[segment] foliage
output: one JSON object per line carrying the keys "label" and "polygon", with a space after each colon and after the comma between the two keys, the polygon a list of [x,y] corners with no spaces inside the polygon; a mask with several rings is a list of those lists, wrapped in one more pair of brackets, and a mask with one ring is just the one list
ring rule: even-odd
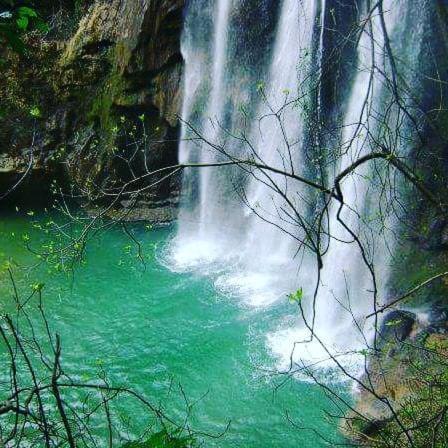
{"label": "foliage", "polygon": [[[368,392],[383,403],[393,402],[395,413],[393,419],[382,422],[381,430],[368,439],[363,440],[369,445],[380,448],[394,446],[425,446],[442,447],[448,444],[448,423],[446,418],[448,406],[448,376],[446,372],[446,347],[429,338],[426,348],[419,347],[412,349],[411,354],[426,352],[418,359],[400,359],[400,366],[404,365],[406,380],[409,384],[404,392],[392,387],[382,390],[380,386],[373,390],[372,382],[358,383]],[[148,187],[145,183],[149,177],[149,169],[142,173],[134,168],[145,166],[147,161],[148,136],[144,127],[146,120],[145,115],[138,115],[138,119],[127,127],[124,116],[122,124],[115,104],[126,105],[133,102],[129,98],[129,90],[117,66],[101,85],[99,95],[86,95],[82,84],[81,90],[88,105],[88,120],[98,122],[105,136],[110,153],[104,156],[108,160],[114,157],[123,161],[117,166],[123,170],[129,168],[130,175],[128,179],[129,191],[124,192],[133,197]],[[9,1],[9,10],[0,15],[0,39],[17,53],[24,53],[26,49],[22,37],[25,32],[35,29],[45,32],[46,26],[32,7],[18,5],[13,1]],[[419,283],[434,272],[434,257],[424,253],[416,254],[413,246],[402,248],[398,263],[400,268],[407,272],[393,277],[402,279],[404,286],[396,281],[393,289],[406,290],[408,284]],[[60,270],[66,257],[81,260],[88,238],[84,235],[74,236],[66,246],[61,240],[50,241],[38,256],[53,265],[55,270]],[[129,442],[124,448],[183,448],[191,446],[195,442],[188,438],[170,435],[167,431],[161,431],[143,442]],[[320,259],[325,250],[320,243],[327,237],[319,226],[305,226],[302,219],[300,225],[305,228],[307,236],[306,242]],[[381,137],[375,144],[381,157],[388,167],[396,167],[395,146],[388,143],[394,139]],[[306,122],[313,123],[314,102],[309,100],[309,95],[304,95],[302,102],[296,101]],[[397,114],[401,114],[403,106],[399,97],[401,90],[394,77],[388,80],[393,91],[391,109],[398,105]],[[415,169],[416,173],[401,169],[402,173],[414,179],[412,192],[421,182],[421,174]],[[300,288],[288,296],[291,303],[301,304],[304,291]],[[335,195],[334,189],[322,188],[320,192],[344,204],[342,193]],[[41,117],[41,109],[32,103],[27,109],[27,114],[35,119]],[[125,189],[111,188],[106,193],[113,198],[116,191],[120,191],[113,201],[118,203]],[[120,147],[135,148],[135,160],[122,153]],[[261,81],[256,84],[256,91],[265,98],[265,84]],[[92,232],[101,227],[100,220],[96,219],[87,228]],[[32,287],[33,294],[39,294],[45,285],[36,282]],[[316,121],[317,126],[309,131],[315,137],[319,137],[320,123]],[[384,377],[395,371],[388,362],[386,371],[379,370]],[[399,319],[389,321],[386,326],[397,327],[402,323]],[[387,116],[379,118],[384,120],[384,134],[389,130]],[[91,155],[99,143],[93,139],[89,150]],[[390,64],[394,70],[395,63],[392,54],[387,54]],[[374,356],[370,350],[360,350],[363,356]],[[421,244],[428,244],[429,236],[424,238],[419,235]],[[316,169],[320,167],[322,162],[320,154],[316,161]],[[359,248],[363,253],[370,248],[359,243]],[[446,262],[446,255],[436,257],[442,264]],[[349,168],[345,176],[356,169],[355,162]],[[382,2],[378,2],[378,13],[382,17]],[[382,215],[375,215],[370,221],[381,220]],[[23,235],[23,241],[29,246],[29,237]],[[291,92],[284,88],[283,93],[288,98]],[[326,201],[322,216],[327,213],[328,205]],[[302,58],[309,59],[310,53],[305,53]],[[248,162],[247,167],[254,169],[253,163]],[[359,432],[363,432],[362,426],[356,425]],[[78,164],[79,160],[75,156],[73,164]],[[131,246],[125,246],[126,252],[130,252]],[[117,60],[111,54],[110,62]],[[431,232],[431,226],[426,226],[427,232]],[[440,245],[431,249],[442,250]],[[376,283],[373,265],[372,276]],[[100,167],[96,164],[95,169],[100,172]],[[409,270],[415,278],[410,279]],[[86,74],[91,78],[91,73],[86,70]],[[356,242],[358,235],[352,234]],[[331,13],[334,18],[335,12],[332,8]],[[373,300],[377,301],[375,290]],[[429,293],[434,297],[434,289]],[[226,154],[224,146],[221,153]]]}
{"label": "foliage", "polygon": [[[43,5],[39,2],[38,7],[23,6],[23,1],[20,6],[8,8],[12,17],[7,16],[0,20],[0,86],[0,116],[2,123],[0,130],[0,141],[5,143],[0,151],[10,154],[17,153],[25,148],[30,148],[38,135],[44,133],[46,120],[60,103],[54,81],[57,70],[57,61],[60,51],[57,44],[46,31],[48,28],[43,19],[53,24],[53,20],[46,12]],[[0,7],[0,13],[5,9]]]}
{"label": "foliage", "polygon": [[288,295],[289,301],[292,303],[300,303],[303,297],[303,288],[301,287],[295,292]]}
{"label": "foliage", "polygon": [[17,2],[11,0],[7,5],[9,8],[3,11],[0,11],[0,42],[4,43],[17,53],[22,54],[26,51],[26,46],[22,38],[23,33],[32,30],[37,30],[41,32],[47,32],[49,28],[45,21],[41,18],[36,9],[30,6],[24,6]]}

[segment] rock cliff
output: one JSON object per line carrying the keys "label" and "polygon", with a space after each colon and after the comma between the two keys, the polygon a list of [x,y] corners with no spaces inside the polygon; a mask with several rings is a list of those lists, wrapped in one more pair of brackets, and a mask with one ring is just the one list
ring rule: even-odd
{"label": "rock cliff", "polygon": [[[46,185],[40,196],[45,197],[54,177],[90,208],[98,205],[95,191],[125,182],[142,173],[177,163],[178,118],[181,96],[182,58],[180,51],[183,0],[97,1],[75,11],[76,2],[65,2],[58,11],[50,7],[45,15],[51,26],[48,34],[31,33],[26,37],[29,50],[24,56],[2,49],[2,56],[6,59],[7,71],[0,76],[7,87],[0,95],[1,109],[6,118],[0,126],[0,135],[2,139],[0,185],[3,194],[11,189],[24,176],[27,180],[19,184],[11,197],[15,202],[29,198],[30,187],[37,197],[41,186]],[[165,222],[173,219],[179,181],[173,178],[160,183],[148,194],[140,195],[132,212],[126,214],[126,219],[146,219]],[[123,200],[114,205],[113,213],[130,204]],[[46,182],[34,182],[44,176]]]}

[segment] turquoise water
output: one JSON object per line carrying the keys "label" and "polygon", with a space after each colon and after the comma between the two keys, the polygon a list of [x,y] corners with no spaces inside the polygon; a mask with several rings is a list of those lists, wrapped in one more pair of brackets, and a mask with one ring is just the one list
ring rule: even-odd
{"label": "turquoise water", "polygon": [[[34,282],[44,282],[44,305],[54,330],[61,334],[65,370],[84,380],[94,379],[99,365],[106,371],[112,383],[132,387],[154,401],[161,400],[169,415],[179,420],[185,416],[186,405],[179,386],[194,405],[190,422],[194,429],[219,434],[231,422],[229,429],[222,438],[205,440],[205,446],[228,447],[287,447],[314,448],[326,445],[310,430],[299,430],[291,425],[285,417],[286,412],[300,426],[317,429],[328,437],[336,437],[333,421],[329,423],[323,416],[323,409],[331,410],[331,403],[316,385],[296,380],[287,381],[281,388],[275,387],[286,379],[273,374],[276,362],[266,347],[266,335],[277,327],[292,312],[287,301],[265,309],[248,308],[234,297],[226,297],[216,291],[211,278],[197,274],[172,272],[164,261],[168,245],[175,232],[173,228],[149,229],[143,225],[132,225],[131,230],[142,244],[146,267],[138,260],[136,247],[121,229],[111,229],[94,238],[87,247],[86,263],[76,268],[73,275],[58,271],[45,264],[29,268],[41,260],[25,248],[22,235],[26,234],[32,247],[40,247],[48,238],[36,224],[48,222],[48,217],[22,216],[4,216],[0,223],[1,262],[12,257],[18,289],[25,296]],[[147,421],[133,405],[124,401],[120,411],[132,417],[135,436]],[[0,290],[5,308],[10,307],[11,284],[3,270],[0,279]]]}

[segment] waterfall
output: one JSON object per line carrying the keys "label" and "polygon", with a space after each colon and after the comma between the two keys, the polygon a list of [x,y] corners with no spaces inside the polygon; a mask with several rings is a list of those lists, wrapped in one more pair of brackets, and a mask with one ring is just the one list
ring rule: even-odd
{"label": "waterfall", "polygon": [[[325,20],[336,20],[332,16],[331,0],[282,0],[278,16],[272,12],[276,25],[273,40],[264,42],[267,62],[258,57],[258,64],[238,57],[242,46],[254,49],[260,36],[245,36],[246,41],[240,42],[242,31],[237,19],[248,3],[235,0],[218,0],[211,2],[196,0],[191,2],[187,12],[182,49],[185,60],[183,119],[182,138],[179,160],[206,163],[224,161],[229,157],[245,158],[252,157],[256,162],[307,177],[313,168],[306,148],[309,143],[310,106],[321,109],[320,77],[325,33]],[[172,248],[172,261],[177,269],[212,273],[217,287],[253,306],[269,306],[284,302],[286,295],[300,287],[304,292],[307,313],[311,313],[311,303],[317,278],[316,260],[301,242],[306,236],[293,219],[295,211],[311,222],[318,205],[313,203],[312,189],[283,175],[231,168],[206,168],[185,171],[177,235]],[[362,348],[369,341],[369,330],[363,334],[358,330],[365,328],[364,318],[372,309],[372,277],[356,242],[338,219],[339,205],[335,200],[328,210],[328,227],[331,233],[323,262],[316,301],[315,331],[319,338],[339,353]],[[341,123],[337,157],[325,167],[330,186],[336,174],[370,151],[371,141],[383,131],[378,124],[380,116],[390,123],[400,112],[392,108],[381,114],[391,95],[383,76],[391,70],[385,54],[385,45],[380,18],[377,14],[361,31],[356,48],[356,61],[344,104],[337,107]],[[394,241],[387,229],[395,226],[393,217],[386,217],[382,227],[371,217],[379,213],[380,191],[368,182],[380,168],[372,163],[365,163],[341,183],[345,203],[339,218],[352,228],[369,250],[363,255],[373,262],[379,279],[378,296],[384,297],[388,273],[389,253]],[[309,331],[299,322],[292,328],[278,328],[268,335],[268,345],[283,365],[288,364],[294,343],[309,339]],[[402,51],[410,52],[402,38],[406,23],[400,23],[400,12],[408,7],[405,1],[386,0],[384,4],[385,27]],[[317,340],[299,345],[295,358],[318,360],[327,356]],[[225,150],[224,154],[195,139],[197,131]],[[365,2],[359,21],[367,16],[369,2]],[[421,40],[422,30],[416,30],[414,46]],[[275,9],[268,3],[260,2],[267,11]],[[405,151],[398,141],[396,151]],[[203,39],[207,30],[213,38]],[[241,103],[246,110],[242,117],[240,109]]]}
{"label": "waterfall", "polygon": [[[329,225],[333,237],[323,261],[320,290],[317,297],[315,331],[323,343],[348,364],[360,362],[356,353],[371,343],[374,332],[373,321],[366,323],[365,317],[374,310],[373,280],[359,247],[353,237],[337,218],[339,206],[335,201],[329,211],[330,220]],[[331,166],[330,178],[336,172],[341,172],[358,159],[372,151],[367,132],[359,132],[368,129],[375,137],[380,131],[378,127],[382,117],[379,110],[390,94],[385,88],[383,74],[390,70],[384,59],[384,40],[379,17],[372,18],[372,30],[367,29],[361,34],[357,48],[357,69],[347,104],[341,139],[341,154],[336,166]],[[380,200],[385,200],[370,182],[378,168],[373,164],[362,164],[342,184],[345,205],[341,211],[340,216],[345,225],[354,231],[367,250],[366,256],[374,267],[378,291],[376,296],[385,299],[390,253],[393,242],[392,230],[396,225],[394,216],[384,216],[383,228],[375,221],[369,223],[369,216],[378,213]],[[292,348],[297,341],[305,341],[310,332],[301,326],[283,329],[269,335],[269,346],[283,360],[282,365],[287,366],[290,362]],[[385,24],[388,35],[397,37],[407,29],[406,22],[399,27],[400,9],[393,0],[384,2]],[[328,358],[326,352],[318,341],[313,341],[294,348],[295,359],[319,360]],[[397,153],[405,155],[409,148],[401,147],[403,142],[398,142]],[[381,72],[371,70],[376,64],[381,64]]]}
{"label": "waterfall", "polygon": [[[230,33],[230,11],[238,7],[238,1],[218,0],[211,5],[210,14],[214,39],[209,46],[197,32],[211,2],[196,0],[189,5],[189,15],[193,16],[190,23],[187,18],[182,49],[186,64],[186,73],[184,77],[184,88],[185,94],[182,117],[212,142],[222,142],[224,124],[231,108],[228,96],[230,92],[235,96],[236,87],[231,78],[230,55],[234,49],[235,44]],[[178,247],[176,262],[182,265],[200,264],[219,259],[226,247],[235,243],[230,241],[231,229],[237,226],[235,217],[238,213],[239,203],[231,213],[232,203],[226,196],[228,189],[226,177],[227,170],[206,168],[195,173],[186,173],[183,182],[183,199],[185,206],[181,208],[179,236],[183,243]],[[207,163],[220,160],[220,156],[205,145],[194,140],[195,133],[185,124],[182,129],[182,135],[180,147],[180,160]],[[197,58],[197,45],[204,45],[202,58]],[[230,215],[234,217],[231,222],[227,219]],[[216,224],[221,223],[221,228]]]}
{"label": "waterfall", "polygon": [[[235,264],[235,271],[218,279],[217,284],[225,289],[239,288],[252,304],[269,304],[294,288],[296,273],[295,264],[290,262],[294,252],[294,241],[290,241],[278,228],[262,221],[246,207],[242,206],[241,197],[233,191],[233,185],[239,182],[244,184],[248,201],[275,219],[275,209],[279,204],[271,202],[272,191],[254,179],[242,179],[239,170],[206,169],[194,174],[188,173],[184,184],[190,185],[180,215],[178,244],[175,256],[177,264],[189,266],[209,264],[219,260]],[[268,115],[271,108],[279,109],[297,96],[311,64],[311,40],[314,28],[318,1],[302,3],[295,0],[286,0],[281,6],[275,36],[272,43],[272,57],[267,68],[263,66],[265,82],[260,82],[255,79],[249,84],[241,75],[237,76],[231,90],[229,75],[231,64],[240,62],[231,59],[232,40],[228,15],[230,2],[215,2],[213,14],[215,43],[211,47],[211,84],[208,88],[207,107],[195,124],[210,141],[223,143],[231,154],[247,156],[248,148],[235,142],[227,143],[221,125],[225,121],[228,110],[226,91],[235,96],[235,85],[243,85],[237,96],[241,98],[251,98],[250,90],[256,91],[252,113],[256,118]],[[286,123],[287,135],[283,135],[281,127],[274,118],[264,118],[263,129],[259,129],[256,119],[247,131],[258,150],[258,157],[262,161],[282,169],[282,156],[278,153],[289,146],[290,158],[289,169],[298,169],[301,163],[300,158],[302,123],[298,110],[286,107],[282,119]],[[203,145],[184,140],[188,132],[184,126],[180,152],[181,159],[205,163],[222,160],[222,156]],[[186,60],[184,115],[186,121],[195,121],[190,108],[197,94],[191,84],[188,60],[195,51],[187,44],[183,49]],[[275,180],[282,190],[298,187],[280,176],[276,176]],[[234,127],[238,130],[241,122],[234,117]],[[196,181],[199,185],[198,192],[192,187]],[[281,272],[281,277],[273,267],[274,263]],[[260,245],[261,238],[265,244]]]}
{"label": "waterfall", "polygon": [[[316,14],[316,1],[301,3],[294,0],[285,0],[282,7],[273,55],[265,92],[266,99],[261,102],[256,117],[263,117],[262,125],[256,122],[251,133],[254,146],[257,150],[257,156],[262,163],[272,166],[280,170],[285,169],[292,172],[300,172],[304,162],[301,156],[303,140],[303,119],[295,108],[286,108],[281,116],[282,124],[272,115],[272,111],[278,111],[294,97],[307,94],[303,90],[304,79],[309,75],[311,39],[314,27]],[[269,265],[275,264],[288,265],[294,255],[294,242],[275,226],[281,226],[291,233],[296,232],[292,227],[281,223],[283,216],[278,210],[284,200],[272,190],[272,182],[285,194],[292,189],[300,187],[283,176],[270,173],[261,179],[251,178],[247,187],[247,202],[254,207],[255,214],[263,214],[270,221],[266,223],[252,213],[248,225],[246,250],[249,255],[249,262],[254,259],[255,253],[263,260],[269,260]],[[260,240],[265,240],[264,245],[259,245]],[[296,199],[291,194],[291,201]]]}
{"label": "waterfall", "polygon": [[[203,132],[211,141],[215,141],[219,131],[218,124],[221,120],[222,113],[224,106],[225,79],[224,78],[226,67],[227,34],[228,30],[229,15],[231,7],[231,1],[227,0],[220,0],[217,4],[215,36],[213,46],[213,53],[214,57],[212,71],[211,73],[213,82],[206,115],[209,119],[206,122]],[[210,221],[209,216],[213,201],[213,184],[211,178],[211,171],[205,169],[200,172],[200,197],[199,220],[199,233],[201,237],[206,237],[207,227]],[[209,151],[205,150],[200,162],[207,163],[214,161],[213,154]],[[215,120],[215,125],[211,120]]]}

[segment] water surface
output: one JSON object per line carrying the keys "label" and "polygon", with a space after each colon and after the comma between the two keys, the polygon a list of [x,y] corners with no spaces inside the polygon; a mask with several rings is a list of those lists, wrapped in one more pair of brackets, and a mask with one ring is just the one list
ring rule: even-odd
{"label": "water surface", "polygon": [[[37,227],[49,220],[48,216],[36,217],[16,215],[4,217],[0,222],[1,263],[9,258],[14,260],[14,273],[20,293],[26,296],[34,282],[44,282],[44,305],[53,327],[62,336],[63,362],[68,372],[84,380],[94,380],[99,365],[105,369],[114,384],[130,386],[155,401],[162,400],[170,416],[181,420],[185,413],[185,401],[179,389],[180,384],[190,402],[196,402],[190,422],[198,430],[220,433],[231,420],[230,428],[221,439],[206,440],[206,446],[227,447],[290,447],[313,448],[325,445],[312,431],[295,429],[285,418],[286,412],[298,425],[319,430],[327,436],[335,435],[334,427],[323,418],[322,409],[331,409],[329,401],[316,385],[296,380],[287,381],[281,388],[274,387],[285,379],[273,374],[276,362],[266,345],[266,335],[293,319],[294,313],[286,300],[265,308],[249,307],[232,295],[227,296],[217,291],[211,277],[185,272],[175,272],[166,266],[166,250],[174,232],[173,228],[149,229],[143,225],[133,225],[130,229],[141,242],[146,264],[142,265],[137,256],[137,248],[121,229],[111,229],[92,240],[87,247],[86,263],[75,270],[74,275],[60,272],[45,264],[31,269],[27,268],[41,260],[24,248],[23,234],[33,247],[38,247],[49,238]],[[134,434],[144,427],[146,420],[131,404],[124,401],[120,412],[132,417]],[[0,283],[3,305],[10,310],[11,286],[6,271],[1,271]]]}

